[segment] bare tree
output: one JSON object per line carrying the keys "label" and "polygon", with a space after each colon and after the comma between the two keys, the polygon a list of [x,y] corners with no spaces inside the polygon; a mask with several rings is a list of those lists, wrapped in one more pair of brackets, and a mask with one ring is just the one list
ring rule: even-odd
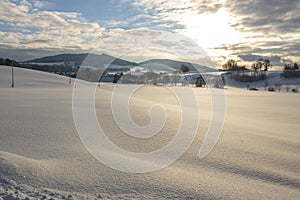
{"label": "bare tree", "polygon": [[188,66],[184,64],[182,64],[180,68],[181,71],[185,73],[185,72],[189,72],[190,70]]}
{"label": "bare tree", "polygon": [[254,63],[253,63],[251,67],[256,71],[258,70],[263,71],[261,70],[265,71],[268,71],[270,67],[272,67],[271,63],[269,59],[264,59],[260,58],[259,60]]}
{"label": "bare tree", "polygon": [[299,67],[297,63],[294,63],[294,69],[297,70],[299,69]]}
{"label": "bare tree", "polygon": [[234,70],[238,68],[237,61],[236,61],[232,59],[229,60],[222,66],[224,70]]}

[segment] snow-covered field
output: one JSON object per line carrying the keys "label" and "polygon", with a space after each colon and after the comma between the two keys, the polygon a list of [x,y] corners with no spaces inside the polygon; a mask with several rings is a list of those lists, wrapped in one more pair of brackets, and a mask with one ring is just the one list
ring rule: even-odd
{"label": "snow-covered field", "polygon": [[230,75],[226,75],[226,85],[237,88],[247,88],[247,84],[250,87],[254,87],[258,89],[263,91],[267,90],[268,87],[272,87],[275,88],[275,87],[280,85],[280,92],[292,92],[292,88],[293,89],[299,90],[297,91],[300,92],[300,78],[285,78],[281,76],[282,70],[274,70],[267,72],[267,78],[266,80],[250,82],[240,82],[230,79]]}
{"label": "snow-covered field", "polygon": [[[102,164],[90,155],[81,142],[75,128],[72,112],[72,95],[73,85],[68,83],[68,78],[36,71],[15,68],[16,88],[10,88],[11,69],[0,65],[0,198],[54,198],[85,199],[89,198],[120,199],[300,199],[300,122],[300,94],[292,93],[274,93],[261,91],[255,92],[229,87],[225,90],[226,98],[226,118],[222,134],[217,144],[211,153],[205,159],[199,159],[198,153],[208,127],[211,114],[210,96],[206,88],[193,88],[197,96],[200,106],[200,125],[197,136],[189,149],[183,156],[170,166],[155,172],[143,174],[129,174],[111,169]],[[148,124],[148,107],[157,102],[164,104],[170,114],[162,133],[150,139],[134,139],[122,133],[115,125],[110,108],[110,96],[113,88],[113,84],[102,84],[96,91],[96,109],[99,121],[112,141],[119,146],[128,150],[138,152],[155,150],[166,144],[174,135],[178,126],[179,118],[179,107],[174,96],[168,95],[168,89],[164,87],[152,86],[145,86],[134,96],[131,103],[133,119],[142,124]]]}

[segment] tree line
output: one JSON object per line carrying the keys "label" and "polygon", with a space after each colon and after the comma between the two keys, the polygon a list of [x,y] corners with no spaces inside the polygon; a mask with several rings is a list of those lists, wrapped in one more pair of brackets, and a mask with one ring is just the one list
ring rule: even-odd
{"label": "tree line", "polygon": [[[260,58],[251,65],[251,69],[255,70],[256,71],[267,71],[273,66],[270,61],[269,59],[264,59]],[[232,59],[229,59],[226,63],[222,65],[222,67],[224,70],[231,71],[242,70],[246,70],[246,66],[239,66],[237,61]],[[298,63],[295,62],[294,64],[290,63],[285,63],[284,66],[284,70],[299,70],[299,66]]]}
{"label": "tree line", "polygon": [[[256,71],[260,70],[261,71],[268,71],[272,66],[272,65],[269,59],[262,59],[262,58],[258,60],[251,65],[251,69],[255,70]],[[239,66],[237,61],[232,59],[230,59],[223,65],[222,66],[223,69],[226,70],[230,71],[245,70],[247,69],[246,66]]]}
{"label": "tree line", "polygon": [[0,65],[14,66],[18,66],[17,67],[21,65],[17,62],[17,61],[6,58],[0,58]]}
{"label": "tree line", "polygon": [[285,64],[284,69],[285,70],[298,70],[299,69],[299,65],[296,63],[293,64],[289,63],[287,64]]}

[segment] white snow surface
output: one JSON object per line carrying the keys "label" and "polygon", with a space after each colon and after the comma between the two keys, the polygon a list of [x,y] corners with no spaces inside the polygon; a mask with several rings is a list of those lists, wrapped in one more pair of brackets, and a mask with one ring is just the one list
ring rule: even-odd
{"label": "white snow surface", "polygon": [[[204,159],[198,159],[198,153],[208,127],[211,114],[211,104],[209,92],[204,88],[193,88],[197,96],[200,107],[200,125],[197,136],[188,151],[178,160],[170,166],[155,172],[143,174],[130,174],[110,169],[92,157],[84,147],[80,140],[76,130],[72,115],[72,93],[73,85],[68,83],[68,78],[46,73],[23,69],[15,68],[16,87],[11,89],[11,67],[0,66],[0,198],[38,199],[42,198],[97,199],[251,199],[300,199],[300,122],[300,95],[293,93],[274,93],[261,91],[255,92],[229,87],[225,90],[226,98],[226,119],[221,137],[212,152]],[[137,140],[122,133],[114,123],[109,104],[113,86],[112,84],[101,84],[96,93],[96,109],[99,121],[112,141],[119,146],[130,151],[152,151],[168,143],[175,133],[179,123],[179,109],[175,99],[172,95],[167,95],[168,89],[164,87],[154,86],[145,86],[134,96],[131,103],[133,119],[138,123],[145,124],[149,123],[148,108],[157,101],[165,105],[170,117],[167,122],[161,134],[150,139],[144,140]]]}
{"label": "white snow surface", "polygon": [[[247,84],[250,87],[254,87],[259,89],[260,90],[266,90],[266,88],[270,87],[276,87],[276,85],[281,85],[281,91],[279,92],[287,92],[286,88],[287,86],[290,90],[290,93],[292,89],[299,89],[300,87],[300,77],[290,78],[285,78],[281,76],[282,71],[279,71],[273,70],[266,73],[267,76],[267,80],[248,82],[242,82],[236,81],[231,79],[229,74],[225,75],[226,85],[230,87],[241,88],[247,88]],[[222,74],[223,72],[219,73]],[[267,87],[266,86],[267,83]]]}

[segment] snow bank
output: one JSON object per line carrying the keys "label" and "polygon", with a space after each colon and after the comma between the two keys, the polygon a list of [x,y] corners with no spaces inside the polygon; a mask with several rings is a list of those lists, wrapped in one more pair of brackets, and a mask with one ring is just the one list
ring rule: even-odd
{"label": "snow bank", "polygon": [[[211,115],[211,100],[208,91],[204,88],[193,88],[200,104],[200,126],[194,142],[186,153],[180,159],[170,166],[162,170],[147,174],[129,174],[116,171],[107,167],[93,158],[83,146],[77,134],[73,120],[72,111],[72,86],[68,84],[67,78],[40,72],[22,69],[16,69],[16,88],[10,88],[10,68],[0,66],[0,75],[0,198],[56,198],[85,199],[89,198],[152,199],[300,199],[300,172],[299,168],[300,158],[300,138],[299,131],[300,107],[299,94],[287,93],[268,93],[259,91],[255,93],[230,87],[226,91],[227,110],[224,128],[219,142],[210,154],[204,159],[198,159],[198,153],[205,134],[208,129]],[[174,96],[170,95],[166,87],[147,86],[138,91],[130,103],[133,119],[142,125],[149,123],[148,108],[154,103],[160,102],[166,106],[169,117],[163,130],[159,135],[147,140],[136,140],[120,131],[114,122],[110,108],[110,97],[113,88],[113,84],[101,84],[96,93],[96,111],[100,123],[106,131],[109,138],[117,145],[131,151],[152,151],[167,144],[176,132],[180,118],[180,110]]]}

